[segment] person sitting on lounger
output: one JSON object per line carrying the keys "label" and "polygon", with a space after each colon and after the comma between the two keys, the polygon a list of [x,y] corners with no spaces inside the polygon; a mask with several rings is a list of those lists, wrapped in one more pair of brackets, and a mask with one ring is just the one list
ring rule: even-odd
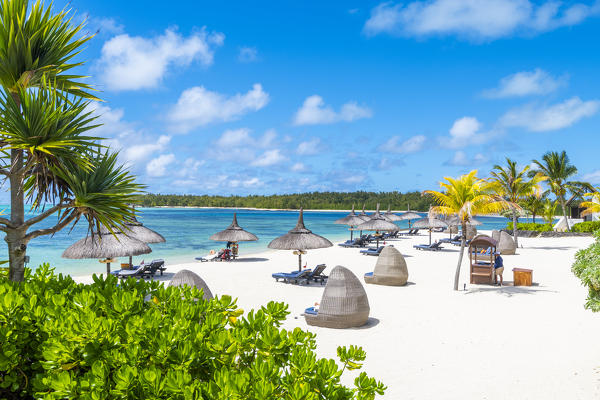
{"label": "person sitting on lounger", "polygon": [[497,284],[497,279],[499,275],[500,281],[500,286],[504,285],[503,284],[503,270],[504,272],[503,260],[499,253],[496,253],[495,261],[494,266],[494,283]]}

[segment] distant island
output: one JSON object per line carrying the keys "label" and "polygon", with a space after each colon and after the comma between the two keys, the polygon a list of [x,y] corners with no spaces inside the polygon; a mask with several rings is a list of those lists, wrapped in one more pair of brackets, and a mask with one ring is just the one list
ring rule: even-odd
{"label": "distant island", "polygon": [[416,211],[427,211],[432,202],[430,198],[416,191],[404,193],[395,191],[391,192],[372,192],[358,191],[356,192],[317,192],[277,195],[222,196],[210,195],[147,194],[142,196],[141,205],[145,207],[223,207],[269,209],[298,209],[302,207],[306,209],[321,210],[344,210],[351,209],[353,205],[359,210],[365,205],[367,209],[375,209],[378,202],[382,210],[387,210],[388,206],[396,210],[405,210],[409,208]]}

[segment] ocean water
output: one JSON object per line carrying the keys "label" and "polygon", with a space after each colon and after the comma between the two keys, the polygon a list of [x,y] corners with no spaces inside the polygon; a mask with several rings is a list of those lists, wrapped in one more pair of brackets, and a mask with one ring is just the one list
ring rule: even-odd
{"label": "ocean water", "polygon": [[[134,263],[155,258],[164,258],[167,264],[173,264],[193,261],[195,256],[204,256],[212,249],[224,248],[224,243],[209,240],[210,235],[226,228],[231,223],[233,212],[237,212],[238,222],[241,227],[258,236],[260,241],[240,243],[240,255],[255,253],[266,250],[269,242],[276,237],[286,233],[295,226],[298,216],[298,212],[290,211],[176,208],[140,208],[139,213],[139,220],[146,226],[162,234],[166,239],[166,243],[153,244],[149,246],[154,250],[150,254],[134,257]],[[106,268],[95,259],[73,260],[61,258],[62,252],[72,244],[86,235],[88,228],[82,220],[77,226],[66,228],[52,236],[43,236],[30,241],[27,252],[31,259],[28,267],[35,268],[46,261],[59,272],[77,276],[103,272]],[[334,224],[335,220],[347,214],[346,212],[333,212],[329,211],[317,212],[305,211],[304,216],[305,225],[315,233],[328,238],[333,242],[349,238],[349,232],[346,226]],[[482,216],[476,218],[484,224],[479,229],[500,229],[506,226],[507,218]],[[37,224],[34,229],[52,226],[58,219],[53,216]],[[3,242],[0,246],[0,260],[8,260],[6,247]],[[408,228],[408,221],[398,221],[399,228]],[[127,262],[127,258],[122,258],[118,261]]]}

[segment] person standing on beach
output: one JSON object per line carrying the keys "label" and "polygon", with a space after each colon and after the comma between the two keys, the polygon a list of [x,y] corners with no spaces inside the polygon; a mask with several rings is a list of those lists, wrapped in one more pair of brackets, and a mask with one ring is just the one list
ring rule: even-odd
{"label": "person standing on beach", "polygon": [[497,252],[495,257],[494,270],[494,283],[497,284],[498,275],[500,279],[500,286],[504,285],[503,284],[503,270],[504,272],[503,260],[499,253]]}

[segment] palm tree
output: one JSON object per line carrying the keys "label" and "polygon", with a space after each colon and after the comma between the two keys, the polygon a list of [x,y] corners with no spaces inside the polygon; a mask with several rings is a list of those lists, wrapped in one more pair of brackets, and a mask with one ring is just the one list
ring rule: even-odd
{"label": "palm tree", "polygon": [[[9,279],[20,282],[24,277],[24,261],[28,244],[34,238],[55,233],[72,223],[78,222],[83,215],[92,233],[98,230],[101,223],[111,229],[124,229],[124,224],[134,218],[133,206],[142,187],[134,182],[134,177],[116,164],[116,156],[101,150],[98,139],[86,134],[95,127],[94,118],[86,110],[89,101],[97,98],[90,93],[91,87],[80,80],[85,77],[66,73],[82,63],[70,61],[81,51],[81,46],[91,37],[79,35],[83,25],[71,26],[71,15],[66,11],[54,13],[52,7],[37,2],[29,7],[29,0],[0,0],[0,174],[9,182],[10,198],[10,219],[0,217],[0,230],[5,232],[9,256]],[[37,223],[55,214],[59,215],[56,224],[50,228],[30,230]],[[30,201],[37,215],[25,221],[25,201]]]}
{"label": "palm tree", "polygon": [[543,218],[545,222],[551,225],[553,224],[554,219],[556,215],[557,202],[549,199],[546,199],[544,203],[543,212]]}
{"label": "palm tree", "polygon": [[498,212],[508,207],[506,201],[500,196],[492,193],[493,185],[489,182],[483,179],[477,178],[477,170],[474,170],[469,173],[461,176],[457,179],[445,177],[446,182],[440,182],[442,192],[428,190],[423,193],[430,195],[438,205],[432,208],[433,212],[449,216],[456,215],[461,223],[462,230],[461,247],[454,282],[454,290],[458,290],[458,284],[466,240],[466,236],[468,222],[477,214],[486,214]]}
{"label": "palm tree", "polygon": [[491,181],[497,193],[503,197],[509,205],[512,212],[513,228],[513,235],[516,247],[518,247],[518,232],[517,227],[518,213],[521,209],[520,202],[528,196],[533,194],[539,191],[539,182],[544,179],[538,174],[530,179],[526,178],[531,166],[526,166],[519,170],[516,162],[507,157],[506,160],[506,167],[495,165],[491,173]]}
{"label": "palm tree", "polygon": [[536,221],[536,217],[542,214],[544,206],[544,202],[547,195],[547,192],[536,191],[534,194],[528,196],[524,199],[522,203],[523,207],[531,214],[533,219],[533,223],[537,222]]}
{"label": "palm tree", "polygon": [[568,156],[564,150],[560,153],[556,152],[548,152],[543,155],[542,160],[532,160],[537,167],[529,172],[530,176],[541,175],[546,179],[551,190],[555,195],[561,206],[563,214],[565,218],[568,232],[570,229],[567,212],[565,195],[569,192],[576,194],[581,194],[586,189],[592,188],[588,183],[568,180],[572,177],[577,174],[577,168],[571,164]]}
{"label": "palm tree", "polygon": [[590,201],[581,202],[581,206],[586,208],[581,215],[583,216],[596,213],[600,213],[600,187],[596,187],[593,191],[584,195],[586,197],[590,197]]}

